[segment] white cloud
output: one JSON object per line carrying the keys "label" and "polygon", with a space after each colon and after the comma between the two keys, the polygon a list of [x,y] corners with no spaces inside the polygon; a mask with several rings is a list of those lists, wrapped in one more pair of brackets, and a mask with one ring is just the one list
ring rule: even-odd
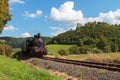
{"label": "white cloud", "polygon": [[23,39],[24,38],[27,37],[31,37],[30,33],[26,32],[22,34]]}
{"label": "white cloud", "polygon": [[50,14],[48,18],[52,19],[51,20],[65,24],[67,24],[71,23],[71,25],[78,21],[84,22],[83,21],[84,19],[82,11],[80,10],[77,11],[73,9],[74,7],[74,2],[70,2],[72,1],[68,2],[67,2],[61,5],[60,8],[56,9],[58,8],[53,7],[51,10]]}
{"label": "white cloud", "polygon": [[64,28],[58,27],[48,27],[52,30],[56,32],[52,32],[51,35],[54,36],[55,36],[66,31],[67,30],[62,29]]}
{"label": "white cloud", "polygon": [[10,7],[9,8],[10,10],[14,10],[15,9],[10,6],[13,4],[18,4],[16,3],[22,4],[26,3],[22,0],[9,0]]}
{"label": "white cloud", "polygon": [[114,11],[110,11],[107,13],[102,13],[104,12],[99,13],[97,17],[91,17],[85,18],[81,10],[76,11],[75,9],[74,11],[74,2],[70,1],[68,2],[66,2],[63,4],[58,8],[53,7],[52,6],[51,11],[48,17],[47,15],[45,18],[49,19],[56,22],[61,23],[72,28],[75,28],[77,23],[79,23],[83,25],[88,22],[94,22],[92,21],[101,22],[106,22],[112,24],[120,24],[120,9],[118,9]]}
{"label": "white cloud", "polygon": [[30,18],[36,18],[42,15],[42,11],[41,10],[37,10],[36,13],[30,13],[27,11],[24,12],[23,16]]}
{"label": "white cloud", "polygon": [[110,11],[107,13],[100,13],[98,17],[99,21],[102,21],[107,22],[111,24],[120,24],[120,9],[115,10],[117,11]]}
{"label": "white cloud", "polygon": [[22,0],[9,0],[10,5],[11,4],[16,3],[24,4],[24,1]]}
{"label": "white cloud", "polygon": [[11,25],[11,26],[4,27],[4,29],[2,30],[7,31],[13,31],[18,29],[16,28],[15,27]]}

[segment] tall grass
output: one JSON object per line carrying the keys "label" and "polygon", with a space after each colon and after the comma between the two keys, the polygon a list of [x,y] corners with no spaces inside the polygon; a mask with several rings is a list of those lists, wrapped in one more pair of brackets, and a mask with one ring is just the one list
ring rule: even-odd
{"label": "tall grass", "polygon": [[89,57],[86,57],[85,60],[88,61],[100,62],[111,63],[120,63],[120,53],[105,53],[101,54],[90,54]]}
{"label": "tall grass", "polygon": [[113,63],[120,63],[120,53],[107,53],[95,54],[89,53],[91,54],[85,54],[73,55],[65,56],[65,58],[69,59],[82,60],[87,61],[100,62]]}
{"label": "tall grass", "polygon": [[23,64],[16,60],[4,57],[5,56],[0,56],[0,61],[1,59],[0,64],[0,80],[61,80],[61,79],[49,74],[48,72],[41,70],[39,70],[39,71],[32,68],[24,64]]}

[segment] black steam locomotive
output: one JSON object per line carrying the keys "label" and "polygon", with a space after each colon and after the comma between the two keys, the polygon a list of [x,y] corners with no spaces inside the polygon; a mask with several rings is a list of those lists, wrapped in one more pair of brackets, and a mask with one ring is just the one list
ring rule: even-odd
{"label": "black steam locomotive", "polygon": [[38,35],[34,35],[34,37],[30,37],[26,40],[27,41],[23,43],[22,46],[22,53],[30,56],[43,57],[43,55],[47,55],[47,49],[45,47],[44,41],[40,35],[40,33],[36,34]]}

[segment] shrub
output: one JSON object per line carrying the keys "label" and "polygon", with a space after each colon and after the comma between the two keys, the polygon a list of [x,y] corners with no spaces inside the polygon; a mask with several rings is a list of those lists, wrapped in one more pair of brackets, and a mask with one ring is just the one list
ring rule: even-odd
{"label": "shrub", "polygon": [[4,44],[5,41],[0,39],[0,44]]}
{"label": "shrub", "polygon": [[0,55],[5,55],[5,48],[3,44],[0,44]]}
{"label": "shrub", "polygon": [[83,54],[89,53],[92,52],[91,48],[88,46],[83,46],[79,48],[80,53]]}
{"label": "shrub", "polygon": [[111,47],[109,46],[104,46],[104,52],[106,53],[111,52]]}
{"label": "shrub", "polygon": [[111,47],[111,51],[114,52],[118,52],[119,48],[118,50],[118,45],[116,44],[112,44]]}
{"label": "shrub", "polygon": [[70,55],[71,54],[80,54],[79,47],[77,46],[73,46],[69,48]]}
{"label": "shrub", "polygon": [[60,49],[58,52],[59,54],[63,56],[64,55],[68,55],[67,51],[64,49]]}
{"label": "shrub", "polygon": [[5,45],[5,55],[10,57],[12,52],[12,47],[8,45]]}
{"label": "shrub", "polygon": [[93,48],[92,52],[95,53],[103,53],[103,51],[102,50],[97,48]]}
{"label": "shrub", "polygon": [[0,44],[0,55],[1,55],[9,56],[10,58],[12,51],[12,49],[9,45],[5,44]]}

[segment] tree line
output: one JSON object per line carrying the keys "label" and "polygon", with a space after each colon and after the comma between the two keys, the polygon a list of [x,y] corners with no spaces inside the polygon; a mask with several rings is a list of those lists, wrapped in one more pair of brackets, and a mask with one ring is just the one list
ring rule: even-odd
{"label": "tree line", "polygon": [[[5,44],[7,44],[11,46],[13,48],[21,48],[21,44],[22,46],[23,42],[26,42],[27,38],[22,38],[8,37],[0,37],[0,40],[3,40]],[[49,44],[51,42],[51,38],[49,37],[43,37],[43,38],[45,42],[45,44]]]}
{"label": "tree line", "polygon": [[78,25],[76,28],[76,30],[70,30],[64,33],[59,34],[59,35],[52,38],[52,43],[57,44],[73,44],[78,45],[76,46],[83,48],[84,46],[84,49],[98,49],[104,52],[116,52],[120,51],[120,25],[111,25],[107,23],[103,22],[89,22],[87,23],[83,26],[79,27]]}

